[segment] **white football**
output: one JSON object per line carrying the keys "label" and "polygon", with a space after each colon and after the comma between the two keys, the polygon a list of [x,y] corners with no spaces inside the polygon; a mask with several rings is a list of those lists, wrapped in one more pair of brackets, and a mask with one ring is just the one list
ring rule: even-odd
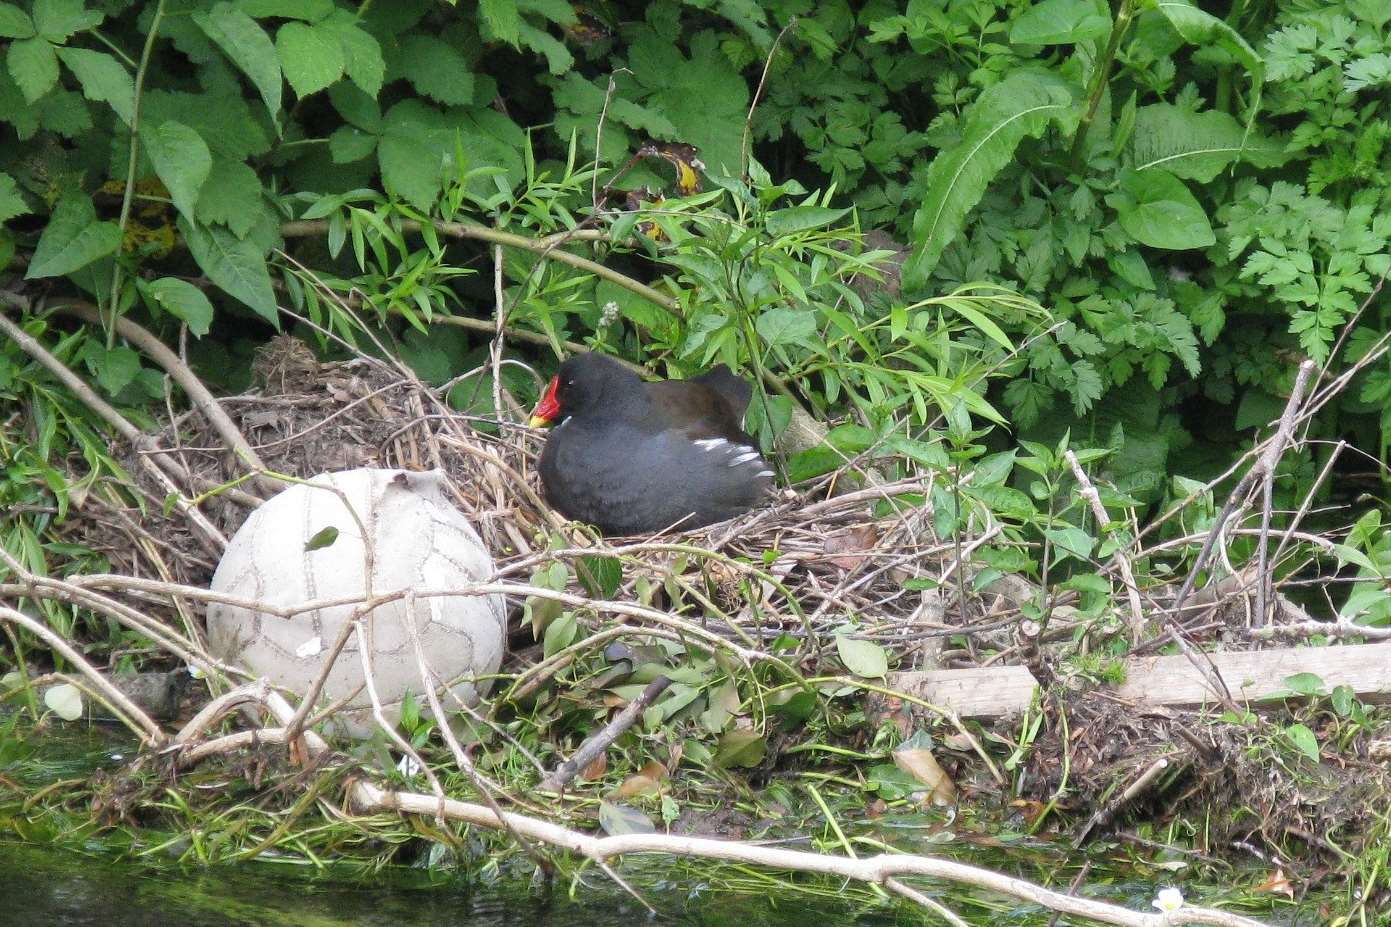
{"label": "white football", "polygon": [[[293,484],[259,507],[233,536],[212,580],[211,590],[282,608],[318,601],[376,596],[402,590],[460,590],[492,576],[495,564],[472,526],[444,495],[444,473],[369,468],[321,474],[307,484]],[[501,663],[506,639],[505,604],[501,595],[418,596],[411,610],[404,599],[389,601],[362,618],[371,640],[373,677],[389,723],[395,723],[405,694],[414,692],[424,707],[422,674],[406,621],[415,623],[424,659],[436,678],[447,683],[439,689],[446,711],[454,701],[446,689],[470,705],[476,703]],[[356,603],[319,608],[285,619],[239,606],[210,603],[207,612],[209,647],[215,656],[302,696],[309,689],[344,624],[352,620]],[[355,634],[331,670],[319,700],[325,706],[361,687],[364,676]],[[339,730],[365,737],[374,726],[369,693],[364,686],[335,718]]]}

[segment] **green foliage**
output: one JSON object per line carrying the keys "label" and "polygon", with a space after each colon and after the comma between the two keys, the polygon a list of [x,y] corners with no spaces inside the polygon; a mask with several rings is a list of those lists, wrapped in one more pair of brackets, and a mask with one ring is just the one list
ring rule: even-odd
{"label": "green foliage", "polygon": [[[1274,417],[1301,354],[1339,371],[1374,356],[1312,426],[1314,435],[1346,435],[1385,464],[1391,450],[1391,364],[1371,353],[1391,323],[1387,300],[1363,306],[1391,265],[1390,12],[1377,0],[1239,4],[1223,19],[1186,0],[914,0],[905,4],[617,2],[589,12],[555,0],[490,0],[476,5],[200,0],[146,4],[40,0],[2,4],[0,258],[30,280],[96,303],[105,320],[131,312],[169,337],[182,324],[197,338],[280,328],[286,308],[354,343],[368,324],[397,330],[402,351],[432,380],[446,381],[473,348],[430,327],[443,315],[492,316],[494,292],[477,271],[505,232],[530,240],[560,232],[584,233],[556,247],[638,276],[658,293],[597,276],[505,239],[503,278],[510,323],[554,341],[577,340],[684,375],[720,359],[758,375],[752,425],[766,444],[788,423],[794,397],[825,417],[850,416],[821,447],[786,461],[789,474],[812,477],[854,453],[906,465],[946,465],[928,430],[944,422],[962,460],[982,458],[986,441],[1055,448],[1065,434],[1103,450],[1116,491],[1155,504],[1180,476],[1209,476]],[[1076,561],[1088,546],[1059,525],[1039,522],[1027,495],[1003,479],[973,483],[979,504],[1002,507]],[[73,349],[104,390],[131,398],[143,375],[108,331],[97,347]],[[870,228],[902,238],[903,280],[876,284],[890,248],[857,243]],[[697,146],[688,160],[639,155],[650,141]],[[704,175],[705,191],[680,196],[670,177],[677,170]],[[966,440],[982,422],[1013,430]],[[1373,543],[1345,545],[1379,566]],[[362,302],[356,314],[333,303],[350,292]]]}

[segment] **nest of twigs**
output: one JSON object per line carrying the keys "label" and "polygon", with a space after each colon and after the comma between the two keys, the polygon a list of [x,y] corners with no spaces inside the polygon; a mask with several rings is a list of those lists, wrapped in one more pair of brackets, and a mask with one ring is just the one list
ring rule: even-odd
{"label": "nest of twigs", "polygon": [[[896,496],[925,493],[931,475],[868,488],[848,467],[735,520],[685,534],[654,539],[600,539],[561,521],[542,501],[534,464],[544,436],[518,424],[525,413],[504,393],[502,421],[459,414],[448,405],[444,390],[430,388],[401,367],[368,357],[322,363],[302,341],[283,335],[262,348],[254,363],[255,388],[217,401],[268,472],[305,480],[326,471],[365,467],[445,470],[450,476],[456,504],[471,519],[503,571],[523,580],[551,554],[571,557],[586,552],[622,554],[624,576],[612,599],[634,599],[642,579],[659,590],[674,578],[702,604],[707,614],[695,616],[714,633],[759,645],[786,634],[798,639],[809,669],[832,640],[831,630],[854,622],[858,635],[884,645],[907,668],[915,665],[924,641],[947,633],[936,595],[903,586],[910,577],[938,577],[953,548],[934,538],[928,506],[893,504]],[[193,530],[186,515],[166,504],[167,494],[135,464],[137,455],[157,453],[173,464],[187,497],[201,496],[200,511],[228,538],[259,502],[278,489],[273,479],[249,478],[253,469],[230,448],[223,431],[195,406],[167,422],[149,447],[128,451],[125,462],[142,497],[123,508],[110,500],[84,507],[63,526],[69,537],[107,556],[115,573],[206,587],[217,564],[216,550]],[[588,591],[572,574],[572,591]],[[847,484],[861,488],[837,494]]]}

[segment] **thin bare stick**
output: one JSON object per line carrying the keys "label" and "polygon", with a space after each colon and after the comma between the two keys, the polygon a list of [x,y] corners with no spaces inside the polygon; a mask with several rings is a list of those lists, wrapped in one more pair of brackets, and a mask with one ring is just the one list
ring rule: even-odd
{"label": "thin bare stick", "polygon": [[1093,814],[1074,839],[1074,846],[1080,846],[1094,828],[1107,824],[1121,810],[1146,791],[1171,766],[1168,757],[1159,757],[1146,769],[1118,796],[1107,802]]}
{"label": "thin bare stick", "polygon": [[642,692],[627,705],[601,730],[588,738],[570,758],[561,764],[540,783],[539,791],[561,792],[575,776],[606,751],[609,746],[625,731],[631,727],[656,698],[670,686],[671,680],[663,675],[657,675]]}
{"label": "thin bare stick", "polygon": [[[1122,545],[1117,545],[1111,559],[1121,574],[1126,590],[1132,616],[1131,625],[1133,639],[1137,639],[1144,622],[1142,603],[1131,565]],[[1079,493],[1088,504],[1097,523],[1097,530],[1102,532],[1111,520],[1102,502],[1098,491],[1081,466],[1073,450],[1065,451],[1065,457],[1079,486]]]}
{"label": "thin bare stick", "polygon": [[44,624],[12,608],[0,604],[0,619],[20,626],[41,639],[53,650],[79,670],[105,697],[132,729],[139,733],[143,730],[142,739],[146,745],[157,746],[165,742],[166,736],[156,723],[141,709],[97,670],[63,638]]}
{"label": "thin bare stick", "polygon": [[741,151],[740,176],[747,180],[750,155],[751,128],[752,120],[762,96],[774,58],[786,33],[797,26],[798,18],[794,15],[775,38],[766,57],[762,73],[745,120],[741,142]]}

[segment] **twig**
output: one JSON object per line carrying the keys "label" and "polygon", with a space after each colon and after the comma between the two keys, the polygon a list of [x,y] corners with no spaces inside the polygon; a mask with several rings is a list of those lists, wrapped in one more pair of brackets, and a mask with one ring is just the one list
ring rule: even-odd
{"label": "twig", "polygon": [[[164,370],[181,386],[191,402],[221,436],[227,447],[248,469],[267,470],[252,446],[215,397],[180,357],[151,332],[125,317],[118,317],[115,322],[115,331],[135,345],[151,360]],[[48,308],[94,322],[101,322],[97,308],[83,301],[66,300],[51,304]],[[260,487],[273,493],[282,487],[270,482]]]}
{"label": "twig", "polygon": [[1170,760],[1166,757],[1159,757],[1145,770],[1118,796],[1107,802],[1093,814],[1074,839],[1074,846],[1080,846],[1086,839],[1092,830],[1109,822],[1123,808],[1149,789],[1152,784],[1170,767]]}
{"label": "twig", "polygon": [[749,175],[748,170],[751,148],[750,144],[752,120],[762,96],[774,58],[786,33],[798,26],[798,18],[794,15],[776,36],[765,59],[764,66],[746,117],[741,140],[740,162],[740,175],[747,182]]}
{"label": "twig", "polygon": [[579,749],[541,782],[538,790],[556,792],[563,790],[579,771],[585,768],[598,757],[625,731],[630,728],[653,701],[670,686],[671,680],[664,675],[659,675],[600,731],[586,739]]}
{"label": "twig", "polygon": [[157,746],[165,741],[165,735],[154,721],[59,635],[47,626],[15,609],[0,604],[0,620],[16,624],[43,640],[49,647],[79,670],[106,698],[133,730],[139,734],[143,728],[142,740],[146,745]]}
{"label": "twig", "polygon": [[[1088,504],[1097,523],[1098,531],[1104,530],[1111,520],[1100,498],[1100,494],[1081,466],[1073,450],[1069,449],[1065,453],[1065,457],[1073,474],[1079,485],[1079,493]],[[1117,545],[1111,559],[1120,571],[1126,589],[1132,616],[1132,639],[1138,635],[1143,625],[1143,610],[1139,592],[1130,562],[1121,545]]]}
{"label": "twig", "polygon": [[1258,549],[1257,603],[1254,623],[1259,629],[1267,620],[1266,605],[1271,589],[1273,578],[1268,567],[1269,545],[1269,527],[1273,504],[1272,500],[1274,472],[1281,457],[1292,436],[1297,413],[1307,384],[1316,367],[1312,360],[1305,360],[1299,367],[1290,397],[1279,423],[1275,437],[1253,471],[1258,471],[1263,484],[1263,503],[1261,517],[1261,532]]}
{"label": "twig", "polygon": [[[0,332],[6,335],[25,352],[53,374],[82,403],[138,449],[145,446],[150,438],[102,399],[79,377],[4,313],[0,311]],[[153,457],[141,455],[139,459],[142,466],[156,483],[176,498],[176,505],[196,530],[194,534],[213,557],[220,557],[227,544],[227,539],[185,496],[174,480],[177,473],[167,473],[164,468],[174,469],[172,463],[163,456]],[[6,291],[0,291],[0,300],[26,313],[30,304],[26,298]]]}

